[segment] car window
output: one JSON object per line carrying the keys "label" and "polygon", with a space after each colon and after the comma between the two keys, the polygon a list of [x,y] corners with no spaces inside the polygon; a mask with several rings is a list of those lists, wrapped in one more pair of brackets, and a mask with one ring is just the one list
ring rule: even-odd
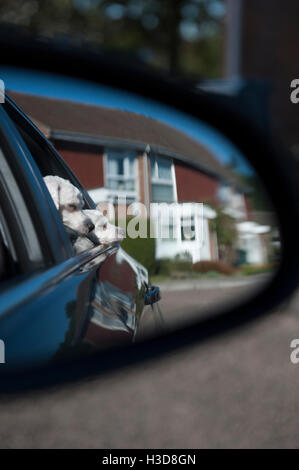
{"label": "car window", "polygon": [[57,152],[51,143],[26,119],[11,105],[8,100],[4,105],[4,106],[7,113],[14,123],[23,139],[33,158],[40,171],[42,176],[53,175],[61,177],[70,181],[81,190],[85,204],[85,208],[94,208],[94,203],[84,189],[81,184],[64,161]]}
{"label": "car window", "polygon": [[1,206],[0,209],[0,284],[2,285],[4,282],[9,280],[21,271],[20,270],[15,249],[11,235],[8,228],[7,223],[5,218]]}
{"label": "car window", "polygon": [[0,148],[0,290],[7,286],[7,282],[20,275],[34,271],[41,265],[42,257],[40,243],[22,191],[10,167],[6,158],[7,150],[4,145],[4,149]]}
{"label": "car window", "polygon": [[[49,175],[58,176],[67,180],[72,181],[72,176],[70,172],[68,172],[63,163],[61,163],[52,150],[45,140],[42,147],[30,134],[20,127],[17,127],[26,144],[43,177]],[[66,232],[71,246],[73,251],[73,244],[76,240],[76,236],[75,232],[71,229],[64,225],[64,228]],[[85,202],[84,208],[87,209],[90,207]]]}
{"label": "car window", "polygon": [[[7,113],[12,120],[32,157],[38,169],[43,177],[50,175],[60,177],[69,181],[80,190],[83,199],[83,209],[87,209],[94,208],[94,204],[85,190],[52,145],[30,122],[26,119],[8,102],[4,105]],[[64,232],[65,243],[68,242],[68,251],[71,256],[75,254],[74,245],[78,235],[71,229],[63,224],[60,218],[57,217],[56,224],[61,223],[60,229]],[[49,193],[47,196],[49,201]]]}

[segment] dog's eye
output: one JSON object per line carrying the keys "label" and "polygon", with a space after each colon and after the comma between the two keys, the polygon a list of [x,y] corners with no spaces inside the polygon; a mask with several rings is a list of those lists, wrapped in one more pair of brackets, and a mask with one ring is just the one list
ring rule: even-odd
{"label": "dog's eye", "polygon": [[76,205],[72,204],[68,204],[70,205],[68,206],[71,211],[75,211],[77,209]]}
{"label": "dog's eye", "polygon": [[107,224],[106,222],[103,226],[103,230],[106,230],[107,228]]}

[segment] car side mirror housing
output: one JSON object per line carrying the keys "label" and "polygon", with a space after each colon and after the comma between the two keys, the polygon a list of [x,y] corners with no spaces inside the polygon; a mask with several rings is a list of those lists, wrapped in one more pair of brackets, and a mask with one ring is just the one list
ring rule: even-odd
{"label": "car side mirror housing", "polygon": [[[2,77],[8,90],[1,123],[6,142],[2,150],[5,159],[10,145],[13,153],[11,171],[23,195],[30,192],[36,212],[32,216],[33,231],[39,236],[39,226],[45,235],[40,242],[44,268],[31,273],[25,272],[2,283],[0,317],[0,370],[2,391],[15,391],[73,380],[152,358],[241,326],[271,311],[294,291],[298,283],[298,227],[293,222],[299,214],[296,181],[296,162],[266,134],[263,123],[257,125],[235,98],[207,92],[142,69],[135,69],[93,52],[70,50],[32,40],[20,45],[6,45],[2,57]],[[86,210],[100,210],[113,226],[122,226],[127,236],[120,246],[109,240],[76,255],[73,249],[74,229],[63,235],[63,221],[41,181],[48,173],[68,179],[82,194]],[[3,217],[3,246],[10,247],[6,229],[6,212],[1,199],[0,212]],[[45,94],[32,93],[35,80],[49,90]],[[39,208],[41,199],[48,212],[49,231]],[[16,260],[20,249],[17,245],[13,256]]]}

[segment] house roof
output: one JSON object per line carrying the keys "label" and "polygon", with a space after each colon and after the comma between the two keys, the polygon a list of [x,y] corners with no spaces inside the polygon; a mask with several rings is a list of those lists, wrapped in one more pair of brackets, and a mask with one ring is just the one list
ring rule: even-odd
{"label": "house roof", "polygon": [[148,143],[153,151],[181,159],[196,166],[220,179],[225,180],[240,186],[240,182],[225,168],[219,162],[208,149],[184,133],[156,119],[132,112],[118,109],[86,104],[78,102],[10,91],[9,95],[47,137],[58,140],[62,139],[67,140],[86,141],[86,137],[93,139],[123,143],[139,146],[144,149]]}

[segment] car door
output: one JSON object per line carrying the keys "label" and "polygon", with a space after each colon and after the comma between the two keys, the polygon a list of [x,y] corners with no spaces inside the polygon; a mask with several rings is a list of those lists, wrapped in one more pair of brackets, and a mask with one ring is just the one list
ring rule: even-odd
{"label": "car door", "polygon": [[[132,340],[136,327],[136,298],[136,276],[141,289],[142,276],[136,267],[123,257],[117,247],[109,247],[104,250],[98,247],[75,256],[57,211],[44,184],[41,174],[28,148],[13,122],[2,107],[0,113],[1,156],[0,175],[0,209],[2,236],[8,248],[10,239],[15,263],[18,267],[15,274],[1,282],[0,299],[0,338],[4,341],[6,362],[10,367],[31,366],[78,353],[89,351],[95,347],[106,347],[111,341]],[[135,290],[129,291],[131,287],[123,289],[111,283],[111,277],[120,264],[130,271]],[[52,150],[45,139],[43,143],[45,154]],[[8,209],[11,205],[16,213],[13,219]],[[102,265],[106,266],[103,271],[105,279],[101,280]],[[32,139],[37,129],[32,128]],[[115,256],[122,257],[115,263]]]}

